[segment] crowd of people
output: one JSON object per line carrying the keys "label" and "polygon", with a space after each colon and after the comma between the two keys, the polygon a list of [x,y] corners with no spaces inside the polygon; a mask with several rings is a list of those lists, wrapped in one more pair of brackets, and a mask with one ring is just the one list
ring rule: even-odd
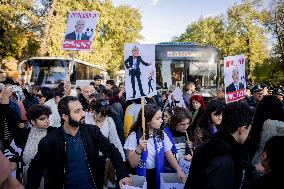
{"label": "crowd of people", "polygon": [[[105,87],[101,82],[101,78],[98,74],[89,85],[73,89],[68,81],[61,82],[55,89],[26,84],[19,86],[20,90],[15,90],[15,84],[9,80],[3,81],[0,85],[0,188],[22,188],[33,189],[44,188],[49,189],[66,188],[70,189],[119,188],[124,184],[131,185],[130,174],[146,177],[148,189],[159,189],[161,180],[160,173],[176,173],[181,182],[185,184],[185,189],[205,189],[209,188],[232,189],[254,189],[283,188],[281,181],[282,172],[284,167],[284,152],[281,148],[284,144],[284,122],[283,89],[277,88],[271,90],[266,84],[248,85],[246,98],[237,102],[226,104],[224,88],[218,88],[215,97],[209,100],[204,98],[196,89],[194,82],[187,83],[184,87],[183,101],[186,107],[179,107],[169,103],[172,90],[165,90],[150,98],[145,98],[144,114],[145,130],[142,125],[141,99],[126,101],[123,82],[116,86],[114,80],[107,80]],[[184,164],[191,167],[187,170],[182,169]]]}

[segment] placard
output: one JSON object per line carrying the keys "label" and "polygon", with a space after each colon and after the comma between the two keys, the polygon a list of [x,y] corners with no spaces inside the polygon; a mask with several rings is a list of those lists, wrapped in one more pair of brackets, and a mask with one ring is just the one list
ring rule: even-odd
{"label": "placard", "polygon": [[157,94],[156,87],[156,79],[155,56],[155,45],[149,44],[126,44],[124,48],[124,57],[125,79],[125,84],[126,98],[127,100],[140,98],[143,97],[151,97]]}
{"label": "placard", "polygon": [[98,13],[96,12],[87,12],[71,11],[68,16],[68,20],[64,37],[64,39],[62,47],[63,50],[71,50],[86,51],[91,50],[93,38],[94,38],[94,33],[96,28],[96,24],[98,17]]}
{"label": "placard", "polygon": [[238,56],[233,56],[225,57],[224,62],[224,73],[225,91],[225,95],[226,103],[228,103],[240,100],[244,98],[245,98],[246,93],[246,89],[245,68],[245,55],[236,55]]}

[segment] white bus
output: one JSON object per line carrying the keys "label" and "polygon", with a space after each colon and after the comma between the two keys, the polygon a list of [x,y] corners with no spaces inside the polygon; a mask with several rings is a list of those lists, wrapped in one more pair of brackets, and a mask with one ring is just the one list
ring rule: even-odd
{"label": "white bus", "polygon": [[41,86],[46,86],[52,88],[56,87],[60,82],[66,80],[71,82],[72,86],[83,86],[88,84],[93,81],[95,75],[99,75],[103,78],[102,80],[103,84],[107,78],[107,73],[105,69],[98,65],[94,65],[84,61],[76,59],[69,58],[55,57],[34,57],[27,60],[21,62],[18,67],[19,74],[21,79],[26,83],[33,84],[37,84]]}

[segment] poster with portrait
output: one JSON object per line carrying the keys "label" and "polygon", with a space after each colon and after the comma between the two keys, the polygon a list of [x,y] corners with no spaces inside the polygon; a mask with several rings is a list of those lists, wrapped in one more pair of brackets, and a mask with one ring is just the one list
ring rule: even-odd
{"label": "poster with portrait", "polygon": [[93,38],[94,38],[94,33],[96,28],[96,24],[98,17],[98,13],[96,12],[85,12],[73,11],[69,13],[68,18],[66,29],[62,46],[63,51],[64,50],[70,50],[87,51],[91,50]]}
{"label": "poster with portrait", "polygon": [[246,90],[246,86],[245,67],[245,55],[238,55],[234,56],[224,57],[224,77],[225,91],[225,95],[226,103],[228,103],[240,100],[244,98],[245,98]]}
{"label": "poster with portrait", "polygon": [[186,107],[182,94],[183,96],[183,94],[182,90],[178,87],[175,88],[175,89],[168,97],[169,106],[173,109],[175,108],[173,107],[181,107],[186,108]]}
{"label": "poster with portrait", "polygon": [[125,79],[126,100],[133,99],[144,97],[151,97],[157,94],[156,87],[156,79],[155,56],[155,45],[149,44],[125,44],[124,49],[124,57]]}

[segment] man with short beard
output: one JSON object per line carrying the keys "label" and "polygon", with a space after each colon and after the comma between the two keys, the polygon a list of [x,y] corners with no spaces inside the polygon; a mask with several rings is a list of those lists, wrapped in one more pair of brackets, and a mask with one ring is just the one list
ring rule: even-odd
{"label": "man with short beard", "polygon": [[45,189],[55,189],[60,188],[75,189],[89,189],[102,188],[102,181],[98,179],[97,174],[104,174],[98,167],[99,152],[102,152],[105,156],[111,160],[116,170],[116,175],[119,181],[120,185],[125,184],[130,184],[130,179],[128,175],[121,156],[118,150],[102,134],[97,126],[85,124],[85,113],[81,104],[76,97],[68,96],[61,99],[58,105],[58,109],[62,122],[62,126],[49,134],[41,140],[38,146],[38,152],[35,157],[31,162],[28,174],[26,189],[37,189],[44,171],[46,171],[45,178]]}

